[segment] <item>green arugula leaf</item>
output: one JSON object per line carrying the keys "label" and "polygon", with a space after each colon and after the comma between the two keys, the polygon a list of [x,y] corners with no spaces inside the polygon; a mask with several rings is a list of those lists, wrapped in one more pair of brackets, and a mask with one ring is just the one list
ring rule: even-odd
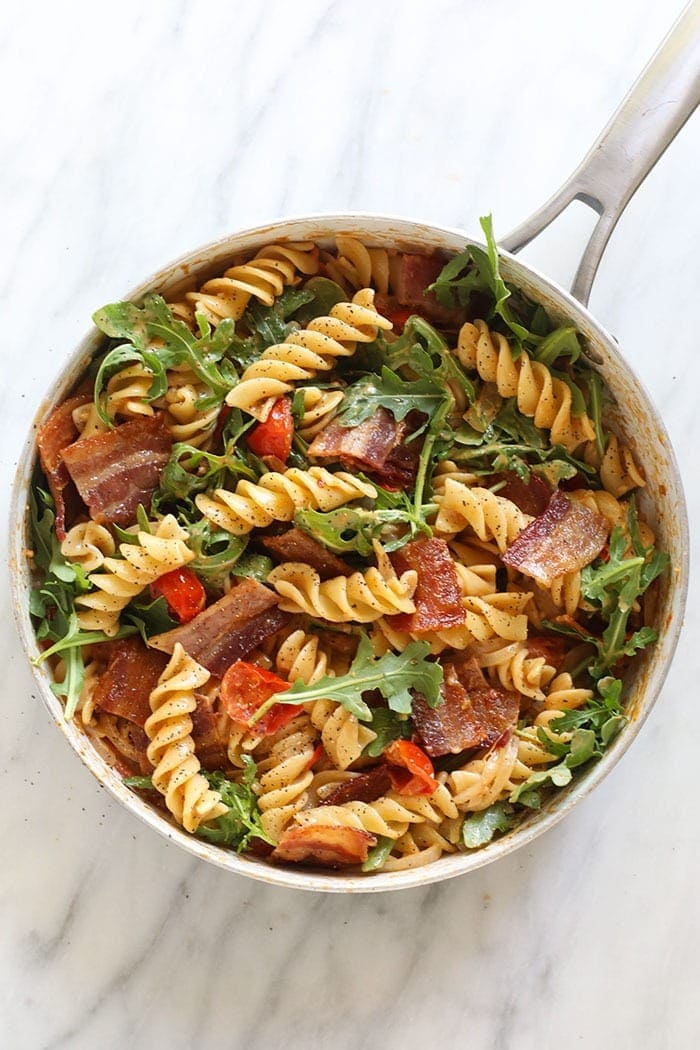
{"label": "green arugula leaf", "polygon": [[396,372],[403,368],[408,367],[413,375],[430,382],[446,391],[449,384],[453,383],[460,386],[469,404],[474,401],[476,394],[475,382],[468,377],[458,359],[438,332],[429,322],[419,315],[411,315],[405,323],[403,333],[392,342],[383,341],[381,348],[385,359],[392,370]]}
{"label": "green arugula leaf", "polygon": [[[423,516],[417,516],[404,493],[399,493],[403,501],[403,508],[385,510],[343,507],[329,512],[302,509],[295,512],[294,523],[333,552],[340,553],[355,552],[365,557],[373,553],[373,540],[380,540],[388,553],[397,550],[419,534],[433,535]],[[390,529],[390,536],[385,536],[386,529]]]}
{"label": "green arugula leaf", "polygon": [[441,701],[440,685],[443,677],[442,667],[436,662],[427,660],[431,648],[427,642],[411,642],[401,654],[389,652],[379,657],[374,657],[370,638],[362,632],[356,655],[347,674],[336,677],[325,676],[312,686],[307,686],[299,679],[287,690],[275,694],[259,708],[248,724],[253,726],[275,703],[300,704],[323,698],[338,701],[352,714],[362,721],[372,723],[372,711],[362,698],[363,693],[378,689],[392,711],[411,714],[411,691],[420,692],[431,707],[437,706]]}
{"label": "green arugula leaf", "polygon": [[125,621],[135,627],[146,645],[151,636],[166,632],[178,626],[177,622],[170,615],[165,597],[161,595],[151,601],[140,599],[132,600],[121,615]]}
{"label": "green arugula leaf", "polygon": [[368,853],[367,859],[362,865],[361,870],[366,873],[372,872],[381,869],[388,858],[395,843],[395,839],[385,836],[378,836],[377,843]]}
{"label": "green arugula leaf", "polygon": [[125,786],[140,790],[156,790],[150,776],[133,776],[124,778],[122,782]]}
{"label": "green arugula leaf", "polygon": [[483,810],[469,815],[463,822],[461,832],[462,841],[465,847],[469,849],[478,848],[489,843],[498,832],[504,833],[512,828],[516,821],[515,812],[512,805],[505,802],[497,802]]}
{"label": "green arugula leaf", "polygon": [[388,708],[379,707],[372,709],[371,729],[376,735],[376,739],[372,740],[364,749],[363,754],[373,758],[381,756],[386,747],[395,740],[411,738],[413,730],[411,721],[407,718]]}
{"label": "green arugula leaf", "polygon": [[373,416],[381,406],[388,409],[397,421],[403,420],[411,411],[417,411],[429,417],[433,415],[445,400],[445,391],[431,382],[423,379],[407,382],[386,366],[382,370],[381,376],[374,374],[367,375],[347,388],[340,412],[335,418],[335,422],[344,427],[357,426]]}
{"label": "green arugula leaf", "polygon": [[[189,566],[197,575],[207,589],[216,592],[222,591],[237,563],[246,550],[249,540],[249,536],[236,536],[221,529],[217,529],[206,517],[186,527],[188,531],[188,544],[196,556]],[[237,572],[236,575],[245,575]]]}
{"label": "green arugula leaf", "polygon": [[304,327],[312,320],[318,317],[328,316],[332,308],[339,303],[348,301],[348,296],[340,286],[333,281],[322,276],[314,276],[305,282],[304,291],[311,294],[312,299],[294,311],[294,319]]}
{"label": "green arugula leaf", "polygon": [[233,574],[238,577],[250,577],[262,583],[266,582],[267,578],[273,567],[272,559],[265,555],[250,552],[249,551],[235,561],[231,570]]}
{"label": "green arugula leaf", "polygon": [[220,792],[222,802],[229,807],[228,811],[207,825],[200,825],[195,834],[211,843],[233,847],[239,852],[245,850],[253,839],[259,839],[271,845],[276,845],[263,829],[257,797],[253,788],[256,775],[256,764],[247,754],[243,757],[244,765],[242,782],[238,783],[228,780],[222,772],[214,772],[202,771],[212,789]]}

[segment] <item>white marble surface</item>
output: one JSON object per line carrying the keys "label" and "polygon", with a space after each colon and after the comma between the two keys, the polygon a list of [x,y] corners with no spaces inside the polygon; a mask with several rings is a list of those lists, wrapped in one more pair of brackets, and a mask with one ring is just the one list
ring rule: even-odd
{"label": "white marble surface", "polygon": [[[401,894],[346,898],[269,888],[202,865],[139,824],[107,798],[49,723],[15,636],[2,588],[3,729],[0,741],[2,860],[0,872],[0,1046],[4,1048],[334,1048],[431,1048],[453,1043],[491,1050],[579,1047],[681,1050],[698,1044],[699,835],[697,814],[698,680],[696,589],[691,594],[687,625],[662,698],[622,764],[572,816],[530,847],[466,878]],[[3,234],[2,455],[4,504],[17,452],[42,393],[97,307],[189,247],[276,215],[352,209],[405,214],[476,230],[478,215],[491,208],[502,233],[536,207],[576,164],[681,7],[680,0],[591,0],[575,7],[556,0],[328,2],[49,4],[41,1],[5,14],[0,47]],[[693,520],[700,510],[698,398],[693,368],[700,350],[697,317],[700,125],[695,117],[661,161],[628,209],[610,245],[594,289],[591,308],[617,336],[665,415],[683,470]],[[529,257],[558,277],[572,272],[584,224],[572,214]]]}

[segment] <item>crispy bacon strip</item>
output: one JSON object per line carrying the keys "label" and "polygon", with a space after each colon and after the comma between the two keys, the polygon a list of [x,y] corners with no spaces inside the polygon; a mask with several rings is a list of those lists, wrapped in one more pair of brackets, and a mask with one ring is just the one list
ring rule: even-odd
{"label": "crispy bacon strip", "polygon": [[491,687],[473,658],[463,663],[444,663],[444,680],[441,687],[443,703],[432,710],[421,696],[413,697],[412,712],[415,725],[426,752],[432,757],[455,754],[467,749],[492,746],[516,721],[519,710],[520,697],[518,693]]}
{"label": "crispy bacon strip", "polygon": [[535,579],[546,587],[559,577],[578,570],[592,561],[604,547],[608,536],[608,525],[603,517],[579,503],[573,502],[557,490],[552,496],[545,511],[525,528],[505,552],[502,559],[505,564]]}
{"label": "crispy bacon strip", "polygon": [[254,579],[245,579],[223,597],[200,613],[192,620],[172,630],[149,638],[149,646],[172,655],[176,643],[180,642],[188,655],[208,669],[216,677],[222,677],[230,665],[243,658],[265,639],[287,623],[291,617],[277,608],[277,595]]}
{"label": "crispy bacon strip", "polygon": [[148,509],[170,454],[171,438],[162,414],[157,414],[153,417],[136,419],[119,425],[110,431],[85,438],[67,447],[63,453],[63,460],[81,496],[89,509],[91,518],[99,523],[114,523],[125,526],[133,521],[140,503]]}
{"label": "crispy bacon strip", "polygon": [[373,802],[387,793],[392,788],[392,781],[388,768],[385,764],[381,764],[366,772],[356,776],[335,788],[326,798],[321,801],[319,805],[339,805],[351,801]]}
{"label": "crispy bacon strip", "polygon": [[376,845],[377,840],[375,836],[365,831],[356,828],[315,825],[303,827],[291,827],[286,830],[270,859],[290,862],[312,864],[333,868],[348,865],[356,865],[366,861],[369,849]]}
{"label": "crispy bacon strip", "polygon": [[515,504],[520,510],[529,515],[536,517],[544,512],[552,495],[552,488],[539,476],[532,473],[528,482],[525,482],[512,471],[492,475],[483,483],[489,487],[498,482],[504,483],[498,490],[497,494]]}
{"label": "crispy bacon strip", "polygon": [[344,427],[332,421],[315,437],[309,448],[308,453],[310,457],[341,462],[347,466],[365,470],[380,470],[384,465],[390,453],[401,440],[403,428],[395,421],[393,416],[387,409],[380,407],[373,416],[356,426]]}
{"label": "crispy bacon strip", "polygon": [[150,713],[149,697],[167,663],[167,658],[157,651],[147,649],[140,638],[131,637],[104,644],[108,661],[106,671],[101,675],[93,695],[95,705],[105,712],[121,717],[143,728]]}
{"label": "crispy bacon strip", "polygon": [[274,557],[283,562],[288,561],[306,563],[317,571],[322,580],[349,575],[354,571],[349,565],[301,529],[294,527],[279,535],[262,537],[261,541],[263,545]]}
{"label": "crispy bacon strip", "polygon": [[418,633],[440,630],[462,625],[465,617],[458,577],[446,541],[435,538],[424,538],[409,543],[392,554],[390,559],[398,575],[413,569],[418,573],[418,582],[413,598],[416,608],[414,613],[391,616],[386,618],[397,630]]}
{"label": "crispy bacon strip", "polygon": [[444,262],[436,255],[402,254],[396,281],[395,294],[399,304],[412,307],[420,314],[433,321],[455,326],[460,324],[465,318],[464,309],[457,307],[446,307],[438,302],[433,292],[426,292],[427,287],[434,282],[443,268]]}
{"label": "crispy bacon strip", "polygon": [[78,511],[80,500],[62,456],[63,451],[74,442],[79,432],[73,421],[72,414],[74,410],[91,400],[91,393],[85,392],[71,397],[56,408],[38,430],[37,437],[37,444],[41,465],[46,477],[56,510],[55,530],[58,538],[61,542],[66,536],[66,524]]}
{"label": "crispy bacon strip", "polygon": [[209,699],[202,694],[195,694],[197,705],[191,715],[192,725],[192,736],[195,743],[196,753],[203,767],[208,770],[223,769],[229,765],[227,750],[228,738],[228,720],[225,714],[218,714],[213,711]]}

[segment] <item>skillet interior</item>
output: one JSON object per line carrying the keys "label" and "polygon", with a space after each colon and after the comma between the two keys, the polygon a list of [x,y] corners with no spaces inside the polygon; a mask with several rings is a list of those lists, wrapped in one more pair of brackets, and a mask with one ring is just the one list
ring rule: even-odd
{"label": "skillet interior", "polygon": [[[34,668],[43,699],[56,725],[95,776],[113,796],[153,828],[192,853],[219,866],[265,882],[304,889],[337,892],[372,892],[423,885],[474,870],[529,842],[559,820],[611,770],[633,740],[661,690],[676,645],[682,621],[688,578],[688,536],[686,508],[678,470],[668,435],[645,390],[621,354],[615,341],[573,297],[515,258],[504,253],[502,267],[504,277],[522,289],[532,300],[542,303],[553,318],[574,322],[586,339],[591,353],[617,403],[610,415],[615,428],[630,441],[647,475],[647,487],[639,498],[643,513],[656,532],[659,546],[671,555],[671,569],[661,588],[657,618],[660,641],[637,660],[626,684],[630,721],[602,759],[504,837],[473,853],[447,856],[425,867],[365,876],[324,873],[278,867],[213,846],[183,832],[123,785],[118,774],[104,762],[78,727],[64,721],[61,703],[50,690],[50,676],[45,668]],[[451,253],[462,251],[468,239],[459,231],[396,218],[355,213],[280,221],[231,236],[182,257],[122,297],[139,302],[148,292],[169,290],[222,271],[233,255],[281,240],[327,240],[339,232],[352,233],[367,243],[402,249],[441,249]],[[28,612],[30,577],[24,551],[27,545],[25,516],[28,486],[35,462],[35,429],[70,391],[104,337],[93,328],[71,356],[39,410],[21,456],[11,502],[11,568],[14,614],[24,646],[31,658],[39,652]]]}

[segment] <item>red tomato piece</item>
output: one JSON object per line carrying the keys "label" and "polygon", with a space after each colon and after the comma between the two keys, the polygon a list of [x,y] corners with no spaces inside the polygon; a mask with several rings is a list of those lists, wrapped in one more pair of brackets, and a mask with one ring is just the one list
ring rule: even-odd
{"label": "red tomato piece", "polygon": [[[222,707],[233,720],[246,725],[260,707],[276,693],[284,692],[289,689],[290,683],[271,672],[245,661],[238,660],[228,668],[221,682],[220,697]],[[285,725],[304,709],[299,705],[275,704],[254,724],[254,729],[266,735],[274,733]]]}
{"label": "red tomato piece", "polygon": [[431,760],[420,747],[410,741],[404,740],[395,740],[384,751],[384,756],[390,764],[389,772],[394,790],[402,794],[411,795],[430,795],[440,786],[434,776],[434,770]]}
{"label": "red tomato piece", "polygon": [[206,602],[206,592],[201,582],[194,571],[184,566],[160,576],[149,588],[153,597],[163,596],[173,617],[180,623],[185,623],[190,621],[204,609]]}
{"label": "red tomato piece", "polygon": [[282,463],[286,463],[291,451],[294,426],[290,398],[282,397],[275,402],[267,419],[253,427],[246,437],[248,447],[258,456],[276,456]]}

